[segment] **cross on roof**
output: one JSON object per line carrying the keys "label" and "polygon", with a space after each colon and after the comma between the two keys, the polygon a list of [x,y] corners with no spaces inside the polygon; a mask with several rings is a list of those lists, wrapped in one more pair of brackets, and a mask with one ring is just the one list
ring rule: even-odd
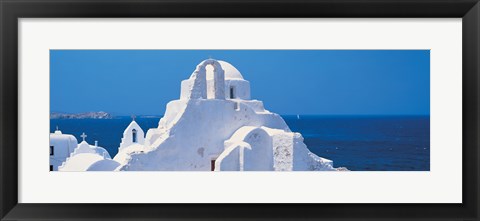
{"label": "cross on roof", "polygon": [[56,127],[57,132],[59,129],[58,124]]}
{"label": "cross on roof", "polygon": [[136,117],[137,116],[133,115],[131,116],[133,121],[135,121]]}
{"label": "cross on roof", "polygon": [[81,136],[79,136],[83,138],[83,141],[85,141],[85,138],[88,136],[83,132]]}

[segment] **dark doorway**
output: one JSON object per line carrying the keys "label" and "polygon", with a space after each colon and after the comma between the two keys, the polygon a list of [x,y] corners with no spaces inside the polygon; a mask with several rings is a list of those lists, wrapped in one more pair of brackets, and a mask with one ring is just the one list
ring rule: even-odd
{"label": "dark doorway", "polygon": [[212,159],[211,162],[211,171],[214,171],[215,169],[215,159]]}
{"label": "dark doorway", "polygon": [[234,94],[235,91],[233,86],[230,86],[230,99],[234,99],[235,97],[235,92]]}

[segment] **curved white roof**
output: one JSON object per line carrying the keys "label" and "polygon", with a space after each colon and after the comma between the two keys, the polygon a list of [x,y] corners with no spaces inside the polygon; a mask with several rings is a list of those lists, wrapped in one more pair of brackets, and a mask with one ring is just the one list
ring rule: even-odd
{"label": "curved white roof", "polygon": [[217,60],[220,64],[224,70],[225,74],[225,79],[244,79],[239,70],[234,67],[234,66],[227,62],[219,60]]}
{"label": "curved white roof", "polygon": [[71,155],[71,157],[72,157],[78,154],[85,153],[91,153],[96,154],[103,157],[103,158],[107,158],[110,159],[111,157],[106,149],[103,148],[99,146],[95,146],[89,145],[86,141],[82,141],[74,151]]}
{"label": "curved white roof", "polygon": [[119,165],[120,167],[120,163],[110,159],[103,159],[105,160],[101,160],[94,163],[89,167],[88,166],[87,171],[114,171]]}
{"label": "curved white roof", "polygon": [[59,132],[58,130],[54,132],[56,133],[50,133],[50,140],[53,140],[63,142],[74,142],[76,147],[77,142],[78,142],[76,138],[72,135],[68,134],[62,134],[60,130]]}
{"label": "curved white roof", "polygon": [[77,154],[74,156],[69,158],[63,165],[59,167],[59,171],[86,171],[89,167],[95,163],[104,159],[104,158],[97,154],[91,153],[79,153],[81,154]]}

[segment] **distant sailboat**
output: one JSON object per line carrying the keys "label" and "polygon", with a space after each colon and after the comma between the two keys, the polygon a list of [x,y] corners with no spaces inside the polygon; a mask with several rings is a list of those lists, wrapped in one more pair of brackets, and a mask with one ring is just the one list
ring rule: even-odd
{"label": "distant sailboat", "polygon": [[297,119],[300,119],[300,115],[297,114]]}

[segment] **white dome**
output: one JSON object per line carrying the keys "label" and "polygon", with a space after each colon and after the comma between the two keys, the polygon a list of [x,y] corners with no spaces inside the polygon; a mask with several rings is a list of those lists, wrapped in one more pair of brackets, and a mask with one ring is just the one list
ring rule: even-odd
{"label": "white dome", "polygon": [[120,164],[119,162],[109,159],[106,159],[95,162],[86,169],[88,171],[114,171]]}
{"label": "white dome", "polygon": [[[50,133],[50,144],[51,146],[55,146],[55,149],[59,148],[67,151],[66,155],[60,154],[63,155],[62,157],[67,157],[69,156],[71,152],[73,152],[76,147],[77,149],[78,142],[76,138],[72,135],[68,134],[63,134],[58,130],[54,132],[56,133]],[[59,155],[55,154],[58,157],[60,157]]]}
{"label": "white dome", "polygon": [[91,153],[81,153],[67,159],[67,160],[63,165],[59,167],[59,171],[86,171],[90,166],[99,161],[103,160],[105,159],[101,156],[97,154]]}
{"label": "white dome", "polygon": [[89,153],[96,154],[103,157],[104,158],[111,158],[108,152],[103,148],[99,146],[95,146],[89,145],[86,141],[82,141],[74,151],[71,155],[71,157],[72,157],[79,154],[85,153]]}
{"label": "white dome", "polygon": [[244,79],[240,72],[232,65],[229,63],[224,61],[218,60],[217,60],[220,64],[221,65],[225,72],[225,79]]}

